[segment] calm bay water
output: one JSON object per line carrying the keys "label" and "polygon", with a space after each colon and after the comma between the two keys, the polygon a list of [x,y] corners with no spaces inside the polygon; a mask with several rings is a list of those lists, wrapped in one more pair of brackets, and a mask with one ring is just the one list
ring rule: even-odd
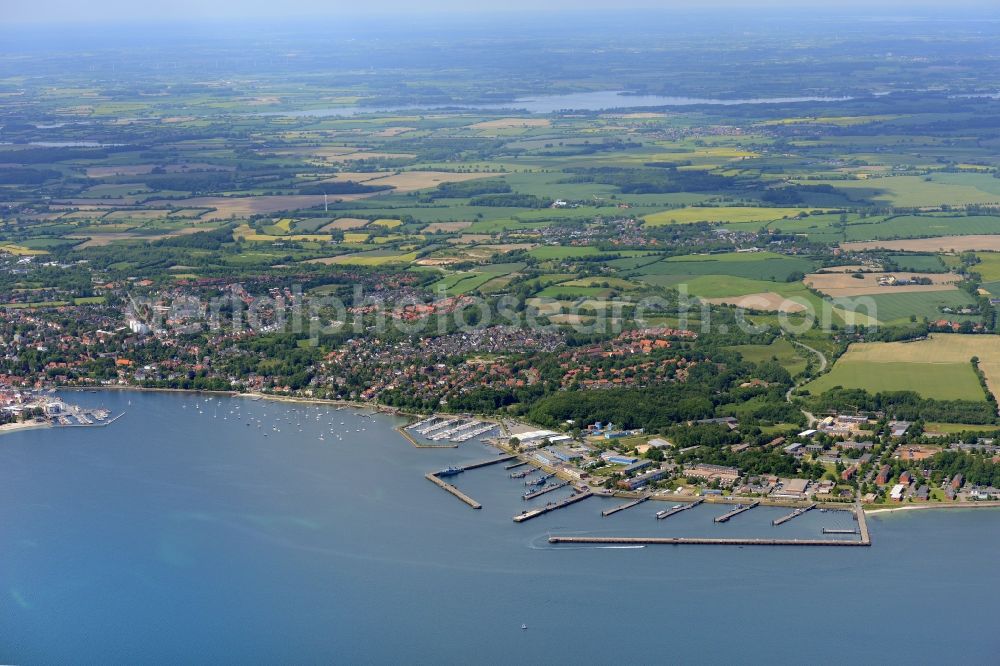
{"label": "calm bay water", "polygon": [[813,512],[775,529],[769,524],[779,509],[758,508],[722,526],[712,523],[720,508],[701,507],[661,522],[651,516],[662,504],[652,502],[604,519],[598,513],[617,501],[594,498],[517,526],[510,517],[559,493],[524,503],[523,486],[499,465],[462,474],[454,482],[485,505],[475,512],[422,477],[428,471],[497,454],[478,442],[447,450],[416,450],[392,430],[399,420],[325,407],[187,395],[130,393],[68,393],[68,400],[129,413],[109,428],[74,428],[26,432],[0,436],[0,531],[5,549],[0,566],[0,663],[131,662],[436,662],[688,662],[729,659],[750,663],[801,657],[824,663],[902,658],[919,663],[961,660],[995,661],[1000,645],[990,614],[999,589],[1000,511],[909,512],[871,518],[873,548],[805,548],[651,547],[640,549],[549,547],[549,533],[817,536],[822,527],[848,527],[853,522],[843,514]]}

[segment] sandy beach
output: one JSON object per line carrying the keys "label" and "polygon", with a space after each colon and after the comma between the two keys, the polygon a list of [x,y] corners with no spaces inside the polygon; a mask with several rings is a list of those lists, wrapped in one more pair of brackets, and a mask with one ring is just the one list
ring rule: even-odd
{"label": "sandy beach", "polygon": [[52,427],[50,423],[46,422],[39,422],[30,421],[26,422],[17,422],[0,425],[0,434],[2,434],[34,429]]}

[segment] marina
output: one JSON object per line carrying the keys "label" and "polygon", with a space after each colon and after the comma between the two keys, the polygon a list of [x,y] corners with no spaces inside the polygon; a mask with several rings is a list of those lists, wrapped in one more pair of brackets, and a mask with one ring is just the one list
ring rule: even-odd
{"label": "marina", "polygon": [[[421,448],[448,447],[466,442],[478,437],[485,435],[499,428],[498,424],[472,417],[461,417],[433,415],[401,428],[400,432],[416,446]],[[432,442],[449,442],[452,444],[428,444],[417,441],[410,433],[414,433]]]}
{"label": "marina", "polygon": [[113,417],[111,411],[103,407],[84,407],[53,396],[51,391],[44,393],[24,390],[14,393],[4,393],[2,409],[6,418],[5,430],[21,428],[42,427],[50,426],[60,428],[103,427],[113,424],[125,414],[125,410]]}

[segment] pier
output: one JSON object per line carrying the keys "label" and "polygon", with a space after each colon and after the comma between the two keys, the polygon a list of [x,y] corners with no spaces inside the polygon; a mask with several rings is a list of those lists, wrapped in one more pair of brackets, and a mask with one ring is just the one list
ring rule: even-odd
{"label": "pier", "polygon": [[855,504],[854,517],[858,523],[861,537],[861,542],[865,545],[870,545],[871,543],[870,535],[863,506],[859,503]]}
{"label": "pier", "polygon": [[446,419],[417,430],[419,434],[427,436],[430,433],[438,431],[454,424],[463,419],[460,418],[453,419]]}
{"label": "pier", "polygon": [[778,526],[795,518],[815,508],[818,504],[814,503],[806,507],[802,507],[797,509],[791,513],[772,521],[772,526]]}
{"label": "pier", "polygon": [[848,547],[865,547],[870,546],[870,542],[863,541],[822,539],[787,539],[737,538],[733,539],[725,538],[658,537],[598,537],[576,536],[549,536],[549,543],[554,544],[566,543],[581,544],[630,544],[653,545],[724,545],[747,546],[825,546]]}
{"label": "pier", "polygon": [[471,431],[467,431],[456,437],[452,437],[451,441],[461,443],[480,435],[482,435],[497,428],[497,424],[485,424]]}
{"label": "pier", "polygon": [[633,507],[638,505],[648,500],[650,496],[645,495],[641,497],[626,503],[617,506],[613,508],[602,511],[601,516],[606,517]]}
{"label": "pier", "polygon": [[739,506],[735,509],[715,518],[714,523],[723,523],[727,522],[732,518],[744,512],[757,507],[760,503],[758,500],[748,505]]}
{"label": "pier", "polygon": [[[438,476],[438,472],[432,472],[425,475],[426,478],[437,485],[460,499],[474,509],[481,509],[482,505],[462,492],[456,487],[444,481]],[[500,463],[512,460],[516,457],[512,455],[506,455],[495,458],[468,464],[463,466],[455,466],[446,470],[455,474],[466,471]]]}
{"label": "pier", "polygon": [[557,503],[551,503],[542,508],[526,511],[514,517],[513,522],[520,523],[545,514],[552,511],[562,508],[591,497],[594,494],[588,489],[577,493]]}
{"label": "pier", "polygon": [[664,512],[658,512],[656,516],[657,520],[665,519],[684,511],[691,509],[703,503],[705,499],[699,499],[689,504],[676,506]]}
{"label": "pier", "polygon": [[513,463],[505,466],[505,470],[510,470],[518,468],[528,464],[526,461],[518,461],[520,462]]}
{"label": "pier", "polygon": [[428,437],[433,441],[436,441],[444,439],[448,439],[464,430],[466,428],[474,426],[477,422],[473,420],[461,423],[462,419],[457,419],[448,423],[449,425],[454,424],[458,421],[458,425],[441,430]]}
{"label": "pier", "polygon": [[429,473],[424,476],[426,478],[437,485],[460,499],[474,509],[481,509],[482,505],[470,497],[461,492],[458,488],[444,481],[433,473]]}
{"label": "pier", "polygon": [[451,448],[457,448],[458,445],[454,443],[434,444],[429,444],[420,442],[415,439],[406,428],[399,427],[395,430],[402,435],[410,444],[416,448],[438,449]]}
{"label": "pier", "polygon": [[[416,430],[424,426],[429,425],[437,419],[437,417],[433,417],[426,418],[410,425],[406,426],[407,429],[412,429]],[[341,407],[337,409],[342,409]]]}
{"label": "pier", "polygon": [[529,500],[569,485],[570,481],[562,481],[564,482],[544,486],[538,490],[526,492],[522,496],[522,500]]}
{"label": "pier", "polygon": [[463,466],[458,466],[464,471],[485,467],[503,462],[507,462],[516,458],[514,455],[507,455],[503,456],[499,456],[495,458],[468,464]]}

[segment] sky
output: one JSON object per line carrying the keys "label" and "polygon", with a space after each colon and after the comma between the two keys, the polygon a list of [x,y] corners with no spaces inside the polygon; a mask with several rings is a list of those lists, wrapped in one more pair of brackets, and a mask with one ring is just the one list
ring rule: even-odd
{"label": "sky", "polygon": [[0,25],[22,23],[85,23],[157,21],[242,20],[319,17],[331,19],[348,16],[382,15],[450,13],[471,14],[487,8],[491,11],[511,12],[564,11],[618,11],[630,8],[668,10],[672,9],[723,10],[728,8],[781,10],[828,9],[846,13],[855,12],[870,14],[931,12],[938,15],[954,11],[987,10],[994,15],[1000,4],[997,0],[504,0],[500,3],[486,3],[480,0],[137,0],[0,0]]}

